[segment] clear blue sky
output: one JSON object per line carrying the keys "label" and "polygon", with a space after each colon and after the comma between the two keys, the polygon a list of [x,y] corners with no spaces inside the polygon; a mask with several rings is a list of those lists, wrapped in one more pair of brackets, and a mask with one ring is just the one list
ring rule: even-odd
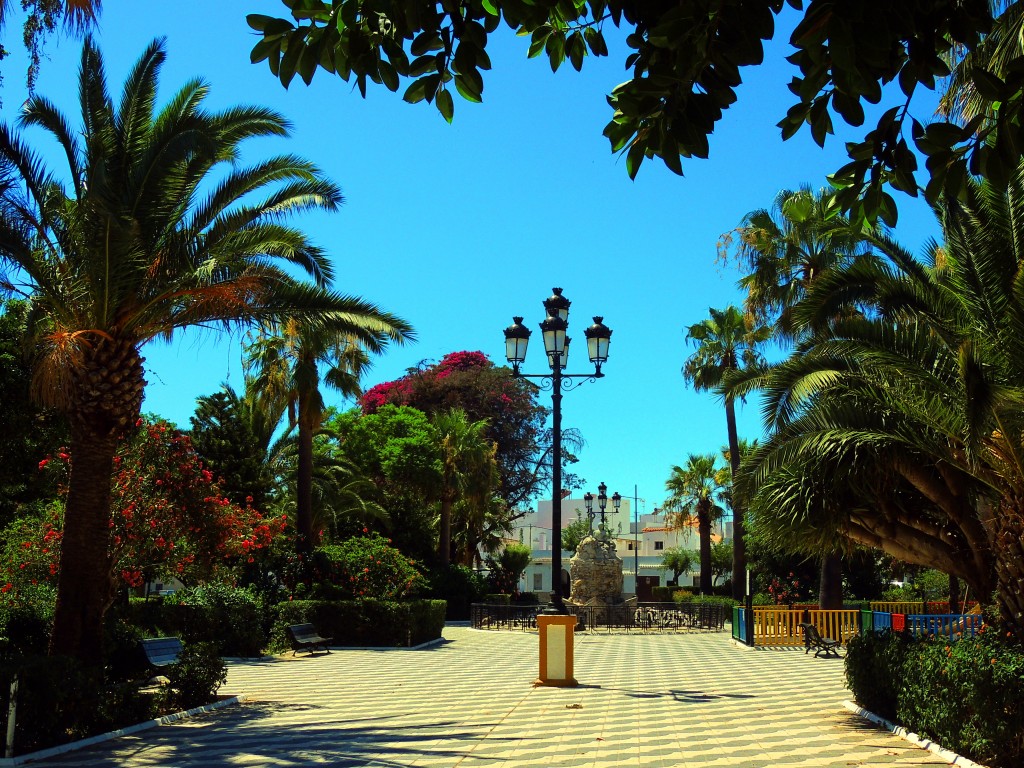
{"label": "clear blue sky", "polygon": [[[739,99],[712,138],[710,160],[684,161],[684,179],[649,161],[632,182],[601,132],[611,114],[604,95],[625,78],[623,47],[614,45],[611,58],[586,60],[582,74],[567,65],[553,75],[545,59],[526,60],[527,41],[502,27],[489,46],[494,69],[485,75],[484,105],[472,105],[456,97],[456,120],[450,127],[428,105],[408,105],[382,88],[372,89],[364,101],[348,83],[320,71],[309,88],[297,78],[286,92],[265,66],[248,63],[254,39],[244,20],[249,11],[284,16],[287,10],[279,0],[104,0],[99,40],[116,95],[127,71],[153,37],[166,36],[169,56],[162,77],[164,99],[191,76],[209,81],[213,107],[254,102],[278,109],[294,124],[293,138],[252,144],[253,157],[289,152],[309,157],[343,188],[347,201],[339,214],[308,216],[301,221],[336,263],[338,290],[362,296],[411,321],[420,341],[379,358],[364,386],[397,377],[409,366],[458,350],[482,350],[500,364],[504,357],[502,330],[519,313],[533,329],[543,318],[541,302],[558,285],[572,302],[569,334],[576,339],[571,371],[587,370],[582,329],[598,314],[614,332],[605,379],[570,393],[563,400],[563,425],[580,428],[587,442],[575,469],[594,491],[600,481],[630,497],[636,484],[648,512],[661,503],[670,465],[684,462],[688,453],[715,451],[725,442],[724,410],[714,396],[690,391],[679,374],[688,353],[684,328],[705,318],[709,308],[740,302],[735,272],[715,264],[716,242],[749,211],[769,206],[779,189],[824,185],[825,175],[843,163],[841,139],[820,150],[806,132],[784,144],[775,125],[790,104],[787,33],[770,45],[766,66],[748,69]],[[225,379],[238,384],[241,372],[240,338],[204,331],[146,347],[148,382],[144,407],[186,427],[197,396],[214,392]],[[76,117],[75,73],[81,45],[76,40],[53,38],[37,89]],[[5,32],[5,44],[15,53],[3,63],[3,119],[10,122],[25,97],[17,20]],[[901,198],[898,238],[915,252],[938,231],[924,205]],[[752,440],[762,435],[756,403],[741,408],[741,435]],[[526,369],[536,371],[546,362],[536,333]],[[928,104],[919,105],[918,117],[929,117]]]}

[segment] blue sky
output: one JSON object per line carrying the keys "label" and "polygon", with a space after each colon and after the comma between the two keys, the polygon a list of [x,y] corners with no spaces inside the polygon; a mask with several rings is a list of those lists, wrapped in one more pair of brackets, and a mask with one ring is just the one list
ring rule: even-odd
{"label": "blue sky", "polygon": [[[598,314],[614,332],[605,378],[564,396],[563,425],[580,429],[587,442],[575,469],[595,492],[599,481],[631,497],[635,484],[648,512],[662,503],[668,471],[692,452],[716,451],[725,441],[724,410],[714,396],[688,390],[679,373],[688,353],[684,328],[705,318],[709,307],[741,302],[735,270],[715,263],[716,243],[750,211],[769,206],[779,189],[824,185],[825,175],[843,164],[842,137],[819,149],[805,132],[784,144],[775,125],[792,102],[785,31],[769,46],[766,65],[748,70],[736,104],[711,138],[711,159],[684,161],[684,179],[653,162],[645,163],[635,181],[629,181],[622,158],[613,156],[601,132],[611,115],[604,96],[625,78],[623,46],[613,44],[610,58],[586,60],[582,74],[567,65],[554,74],[544,59],[526,60],[527,41],[501,27],[488,48],[495,68],[485,75],[484,104],[474,106],[456,97],[455,124],[447,125],[431,106],[408,104],[380,87],[363,100],[351,85],[320,71],[309,88],[298,79],[286,91],[263,64],[248,63],[254,39],[244,20],[247,12],[284,16],[287,9],[278,0],[206,1],[104,0],[99,40],[113,93],[118,93],[127,70],[154,37],[167,37],[168,60],[161,77],[164,99],[189,78],[200,76],[211,85],[210,106],[257,103],[280,110],[294,125],[293,137],[252,143],[252,158],[290,152],[312,159],[343,188],[347,202],[337,214],[305,216],[300,222],[334,259],[339,291],[363,296],[413,323],[419,341],[378,359],[364,386],[397,377],[409,366],[458,350],[480,350],[503,363],[503,329],[516,313],[533,329],[544,318],[541,302],[558,285],[572,302],[569,334],[577,339],[570,371],[587,371],[582,330]],[[240,338],[203,330],[146,347],[148,383],[144,408],[187,426],[197,398],[241,377]],[[37,89],[75,117],[78,41],[53,38]],[[5,32],[5,43],[15,53],[3,63],[2,119],[11,121],[25,97],[16,21]],[[900,197],[899,240],[916,252],[938,230],[924,204]],[[756,403],[740,408],[741,436],[755,439],[762,434]],[[537,333],[525,369],[536,372],[545,362]],[[924,99],[914,110],[920,119],[931,115]]]}

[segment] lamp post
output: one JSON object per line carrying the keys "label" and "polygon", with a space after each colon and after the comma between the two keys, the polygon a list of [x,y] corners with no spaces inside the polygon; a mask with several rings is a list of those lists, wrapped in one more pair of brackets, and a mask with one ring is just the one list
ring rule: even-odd
{"label": "lamp post", "polygon": [[552,523],[553,532],[552,553],[552,599],[546,613],[566,614],[561,587],[561,504],[562,486],[561,405],[562,393],[586,381],[593,381],[603,377],[602,366],[607,361],[611,332],[603,323],[603,317],[595,316],[593,325],[585,329],[589,358],[595,368],[592,374],[568,374],[563,372],[566,366],[571,339],[567,337],[569,307],[571,302],[563,296],[561,288],[554,288],[552,296],[542,302],[547,314],[540,324],[550,373],[529,374],[519,371],[524,361],[531,331],[522,324],[523,317],[513,316],[513,324],[504,330],[506,345],[506,358],[511,365],[514,377],[540,380],[542,388],[552,391]]}

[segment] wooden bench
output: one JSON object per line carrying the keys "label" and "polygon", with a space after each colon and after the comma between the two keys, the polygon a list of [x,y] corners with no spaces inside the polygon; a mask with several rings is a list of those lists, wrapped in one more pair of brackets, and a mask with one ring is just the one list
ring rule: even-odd
{"label": "wooden bench", "polygon": [[830,653],[839,658],[837,648],[841,645],[840,641],[829,638],[822,637],[815,626],[809,622],[799,623],[799,627],[803,630],[805,646],[805,656],[812,648],[816,650],[815,656],[819,657],[823,652],[827,658]]}
{"label": "wooden bench", "polygon": [[177,637],[162,637],[158,638],[141,639],[139,642],[146,661],[150,668],[157,669],[176,664],[183,650],[181,640]]}
{"label": "wooden bench", "polygon": [[308,650],[311,654],[318,648],[330,653],[327,644],[333,639],[323,637],[318,634],[313,624],[288,625],[287,629],[293,649],[293,657],[299,649]]}

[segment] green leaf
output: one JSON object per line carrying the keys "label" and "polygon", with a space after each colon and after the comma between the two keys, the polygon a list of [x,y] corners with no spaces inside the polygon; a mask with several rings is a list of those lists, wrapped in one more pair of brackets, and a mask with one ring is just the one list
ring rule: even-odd
{"label": "green leaf", "polygon": [[426,80],[429,78],[419,78],[412,83],[406,90],[403,96],[403,100],[412,104],[417,103],[425,99],[426,95]]}
{"label": "green leaf", "polygon": [[261,40],[252,50],[250,54],[250,61],[255,64],[266,59],[272,54],[276,52],[279,54],[281,42],[279,37]]}
{"label": "green leaf", "polygon": [[462,74],[456,74],[455,79],[456,88],[462,97],[470,102],[481,103],[482,99],[480,90],[477,89],[477,84],[470,78]]}
{"label": "green leaf", "polygon": [[394,92],[398,90],[399,84],[399,77],[394,67],[386,61],[380,60],[378,63],[378,73],[383,83],[388,90]]}
{"label": "green leaf", "polygon": [[453,121],[454,107],[453,100],[449,91],[445,89],[438,92],[436,96],[436,105],[438,110],[449,124]]}
{"label": "green leaf", "polygon": [[565,58],[565,39],[561,33],[554,32],[548,38],[545,48],[548,54],[550,66],[553,72],[556,72]]}
{"label": "green leaf", "polygon": [[482,0],[482,6],[485,12],[491,16],[499,17],[500,15],[499,11],[497,7],[492,0]]}
{"label": "green leaf", "polygon": [[990,101],[1001,101],[1006,87],[1004,82],[1000,78],[984,69],[979,67],[975,67],[971,69],[971,77],[979,94],[986,99]]}
{"label": "green leaf", "polygon": [[440,35],[435,31],[429,30],[423,32],[414,39],[410,47],[410,52],[415,56],[420,56],[430,51],[436,51],[444,48]]}
{"label": "green leaf", "polygon": [[626,163],[626,170],[631,180],[635,180],[638,171],[644,159],[645,155],[644,147],[639,142],[635,141],[627,152]]}

